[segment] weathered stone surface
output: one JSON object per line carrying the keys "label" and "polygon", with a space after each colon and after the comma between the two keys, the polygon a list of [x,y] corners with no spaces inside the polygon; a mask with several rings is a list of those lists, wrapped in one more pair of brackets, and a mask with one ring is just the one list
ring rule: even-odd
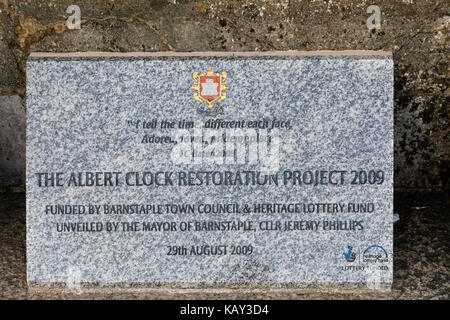
{"label": "weathered stone surface", "polygon": [[25,109],[19,96],[0,96],[0,186],[6,186],[23,185],[25,182]]}
{"label": "weathered stone surface", "polygon": [[[77,2],[81,9],[83,22],[80,30],[72,31],[65,28],[66,7],[73,4],[71,0],[45,1],[41,0],[13,1],[2,0],[3,12],[2,26],[9,30],[8,42],[10,49],[5,56],[11,57],[11,49],[16,59],[8,58],[7,73],[0,74],[0,84],[5,84],[4,91],[24,94],[25,61],[29,51],[67,52],[72,51],[156,51],[173,49],[177,51],[240,51],[346,49],[384,50],[393,52],[395,67],[395,186],[400,189],[440,189],[450,187],[449,110],[448,68],[449,2],[440,0],[396,1],[378,0],[382,15],[381,29],[369,31],[366,26],[367,8],[372,2],[357,0],[329,1],[269,1],[265,0],[243,1],[232,0],[180,1],[147,0],[124,1],[85,0]],[[17,63],[19,74],[14,70]]]}
{"label": "weathered stone surface", "polygon": [[[141,55],[32,55],[27,64],[27,274],[29,282],[68,282],[72,281],[112,283],[120,282],[220,284],[356,284],[392,282],[393,166],[393,66],[391,54],[383,52],[280,52],[264,54],[247,53],[228,55],[217,54]],[[207,102],[215,97],[223,99],[207,107]],[[154,144],[151,137],[167,137]]]}
{"label": "weathered stone surface", "polygon": [[11,25],[4,13],[0,13],[0,95],[8,95],[20,93],[24,91],[23,74],[18,64],[16,56],[17,51],[18,51],[11,41],[12,35]]}

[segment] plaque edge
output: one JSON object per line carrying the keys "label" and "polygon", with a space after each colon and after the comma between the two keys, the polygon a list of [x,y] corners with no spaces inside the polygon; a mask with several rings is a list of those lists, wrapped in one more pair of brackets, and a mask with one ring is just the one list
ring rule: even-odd
{"label": "plaque edge", "polygon": [[345,56],[355,57],[359,56],[364,57],[392,57],[392,52],[379,50],[329,50],[307,51],[288,50],[290,51],[254,51],[230,52],[216,51],[194,52],[180,52],[170,51],[148,52],[104,52],[100,51],[72,52],[61,53],[53,52],[31,52],[28,59],[53,58],[111,58],[126,58],[167,57],[251,57],[347,57]]}

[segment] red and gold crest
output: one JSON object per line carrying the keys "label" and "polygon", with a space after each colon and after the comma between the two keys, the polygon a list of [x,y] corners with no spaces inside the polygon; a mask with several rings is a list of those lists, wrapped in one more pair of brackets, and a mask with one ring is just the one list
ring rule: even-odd
{"label": "red and gold crest", "polygon": [[224,70],[222,73],[214,73],[211,67],[209,67],[206,73],[199,74],[198,72],[193,72],[193,76],[194,82],[190,89],[195,91],[193,96],[195,100],[202,104],[204,101],[207,105],[207,109],[211,110],[213,106],[211,105],[215,102],[219,103],[225,99],[228,94],[224,91],[230,89],[226,85],[225,79],[227,78],[227,74]]}

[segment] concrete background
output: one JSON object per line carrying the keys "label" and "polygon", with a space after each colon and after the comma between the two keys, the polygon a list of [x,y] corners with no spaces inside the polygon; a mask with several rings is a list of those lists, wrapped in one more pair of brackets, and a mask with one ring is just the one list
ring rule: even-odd
{"label": "concrete background", "polygon": [[[0,0],[0,186],[23,186],[23,179],[25,144],[24,107],[26,73],[25,65],[28,54],[34,51],[59,52],[88,51],[250,51],[290,50],[342,50],[357,49],[393,51],[395,66],[395,190],[446,190],[450,189],[449,69],[448,58],[450,2],[446,0],[393,0],[389,1],[335,0],[244,0],[215,0],[199,1],[177,0],[155,0],[103,1],[99,0],[17,1]],[[66,8],[74,3],[81,8],[82,25],[80,30],[69,30],[66,26]],[[365,10],[374,3],[381,8],[381,29],[367,30],[366,21],[370,15]]]}

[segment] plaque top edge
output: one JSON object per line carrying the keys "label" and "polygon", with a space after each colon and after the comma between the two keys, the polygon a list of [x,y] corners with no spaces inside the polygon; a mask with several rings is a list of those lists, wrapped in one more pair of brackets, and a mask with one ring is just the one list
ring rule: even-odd
{"label": "plaque top edge", "polygon": [[64,53],[46,52],[31,52],[28,59],[53,58],[108,58],[112,57],[123,58],[131,58],[135,57],[139,58],[152,57],[251,57],[303,57],[344,57],[348,56],[375,57],[392,57],[392,52],[385,51],[363,50],[350,50],[336,51],[330,50],[308,51],[298,51],[293,50],[289,51],[274,51],[244,52],[225,52],[219,51],[197,52],[177,52],[173,51],[151,52],[68,52]]}

